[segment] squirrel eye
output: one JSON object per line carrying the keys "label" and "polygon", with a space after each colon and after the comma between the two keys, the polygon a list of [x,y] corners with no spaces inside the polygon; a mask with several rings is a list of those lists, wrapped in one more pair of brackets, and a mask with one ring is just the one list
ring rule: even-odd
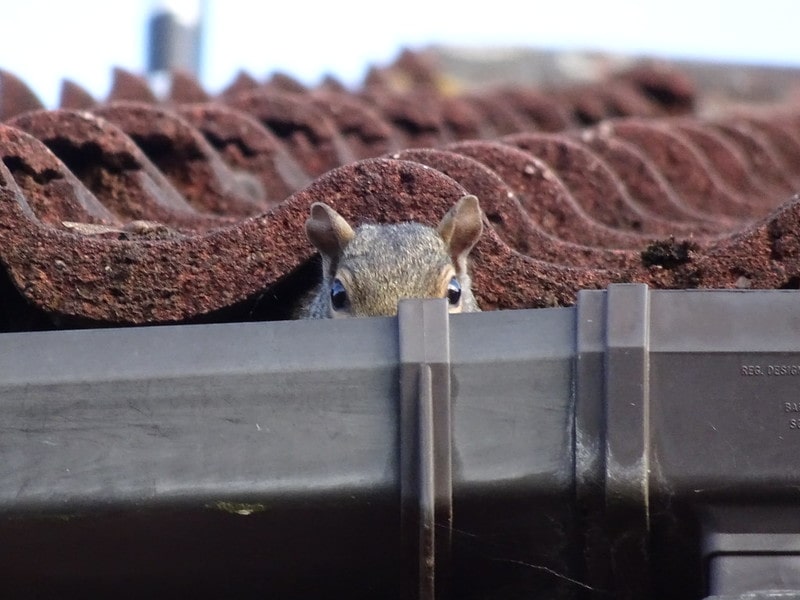
{"label": "squirrel eye", "polygon": [[348,298],[346,289],[339,279],[335,279],[331,285],[331,303],[334,310],[341,310],[347,306],[348,302]]}
{"label": "squirrel eye", "polygon": [[453,277],[450,281],[448,285],[447,292],[447,298],[450,305],[455,306],[459,304],[462,295],[462,291],[460,283],[456,277]]}

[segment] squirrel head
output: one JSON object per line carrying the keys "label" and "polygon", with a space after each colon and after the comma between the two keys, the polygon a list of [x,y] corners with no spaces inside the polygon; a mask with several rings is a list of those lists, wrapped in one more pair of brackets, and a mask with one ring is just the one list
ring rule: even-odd
{"label": "squirrel head", "polygon": [[467,256],[482,234],[482,214],[477,197],[468,195],[461,198],[447,213],[436,228],[412,222],[380,225],[365,224],[353,229],[345,219],[329,206],[321,202],[313,203],[305,231],[310,241],[320,251],[323,272],[322,283],[310,311],[313,316],[330,317],[396,315],[398,301],[403,298],[447,298],[451,312],[467,312],[479,310],[471,290],[471,283],[467,270]]}

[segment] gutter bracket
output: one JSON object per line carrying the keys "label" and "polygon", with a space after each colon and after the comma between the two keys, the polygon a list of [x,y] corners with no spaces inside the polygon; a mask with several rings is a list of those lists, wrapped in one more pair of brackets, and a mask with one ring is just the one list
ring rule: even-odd
{"label": "gutter bracket", "polygon": [[449,316],[446,300],[442,299],[402,300],[398,308],[400,371],[400,421],[399,437],[401,522],[403,551],[409,588],[403,597],[429,600],[446,597],[451,558],[453,506],[452,489],[452,445]]}

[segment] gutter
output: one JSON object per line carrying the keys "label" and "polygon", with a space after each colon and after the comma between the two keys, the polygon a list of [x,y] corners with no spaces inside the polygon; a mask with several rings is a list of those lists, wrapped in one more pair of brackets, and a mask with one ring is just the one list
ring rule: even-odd
{"label": "gutter", "polygon": [[653,290],[637,283],[580,292],[576,307],[447,315],[444,301],[404,301],[397,318],[171,326],[0,334],[0,550],[0,580],[9,591],[48,597],[123,590],[134,595],[162,593],[247,597],[485,597],[502,589],[548,597],[694,598],[755,592],[773,584],[800,591],[800,570],[786,571],[800,553],[800,472],[796,467],[799,437],[800,324],[794,291]]}

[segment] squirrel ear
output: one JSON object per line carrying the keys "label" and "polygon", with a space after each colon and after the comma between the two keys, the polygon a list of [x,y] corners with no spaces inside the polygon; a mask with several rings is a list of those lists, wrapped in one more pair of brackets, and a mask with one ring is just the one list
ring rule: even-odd
{"label": "squirrel ear", "polygon": [[323,256],[329,259],[335,259],[354,236],[354,231],[344,218],[323,202],[317,202],[311,205],[310,216],[306,222],[306,233],[309,240],[320,252]]}
{"label": "squirrel ear", "polygon": [[483,230],[482,215],[477,196],[468,195],[461,198],[448,212],[443,218],[438,227],[438,232],[449,248],[451,257],[455,264],[462,270],[465,266],[463,262],[470,251],[477,242]]}

